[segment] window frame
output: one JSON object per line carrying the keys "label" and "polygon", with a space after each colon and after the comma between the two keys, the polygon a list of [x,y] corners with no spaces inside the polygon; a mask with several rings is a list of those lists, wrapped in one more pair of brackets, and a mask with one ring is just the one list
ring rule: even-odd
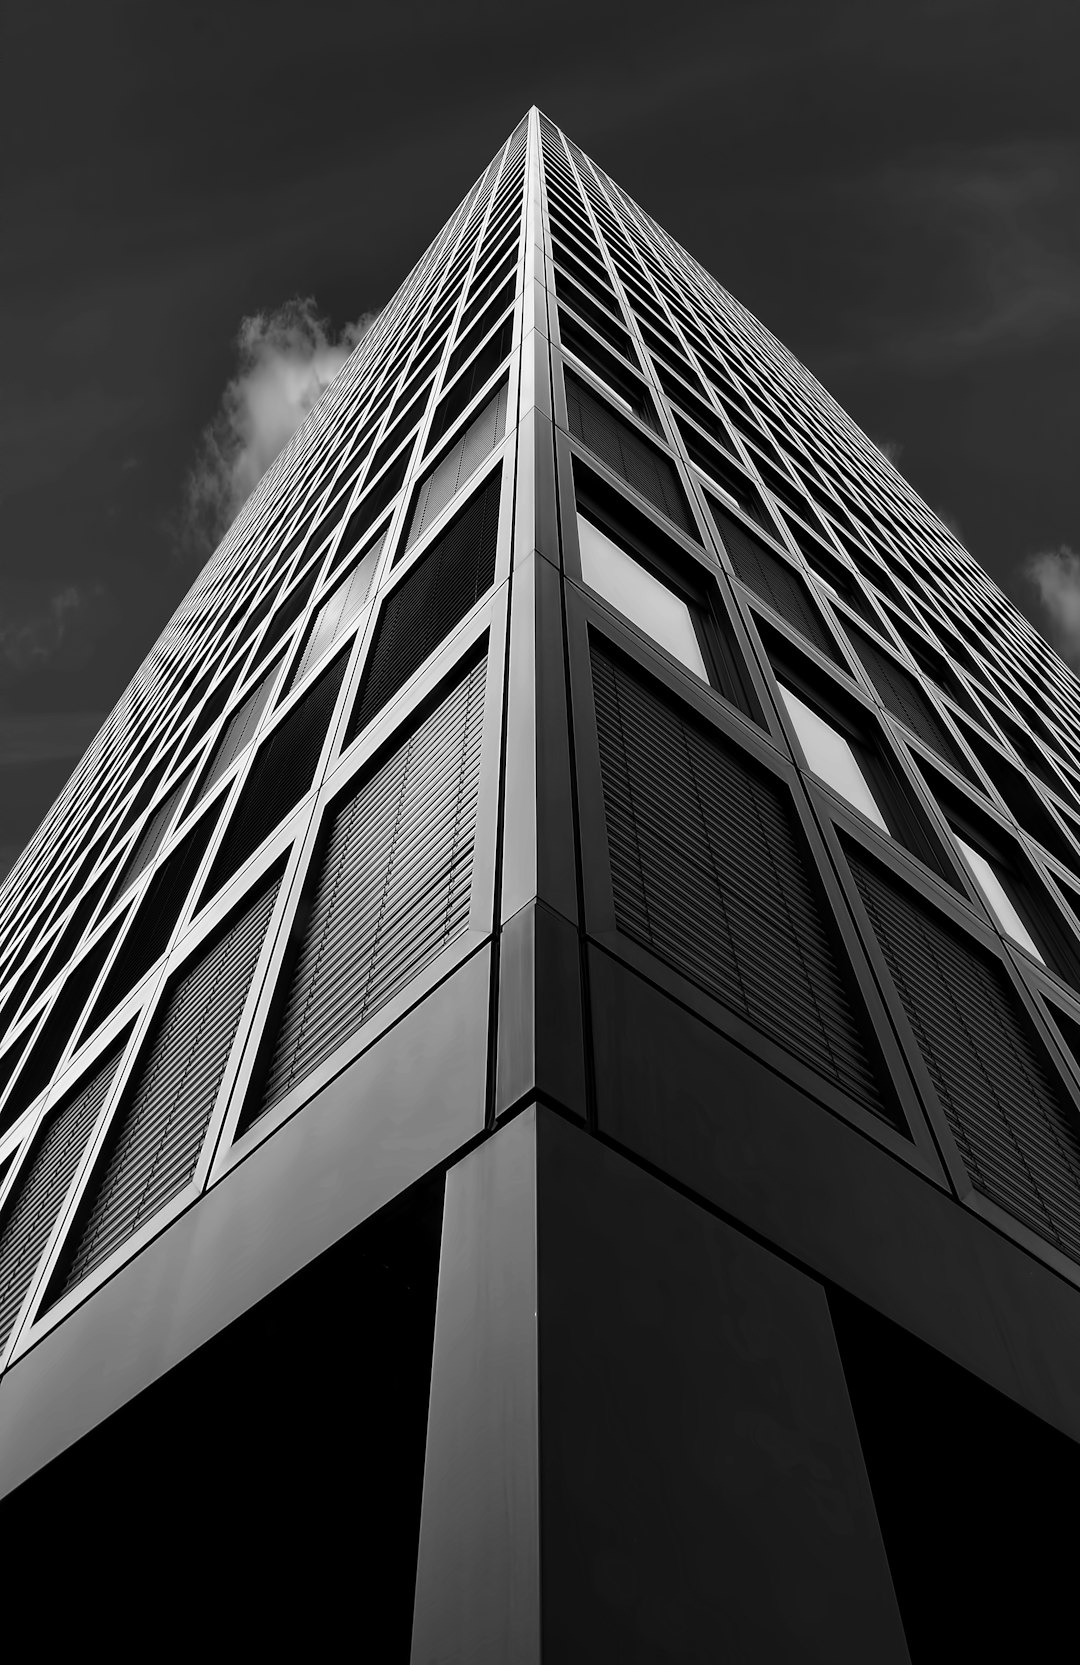
{"label": "window frame", "polygon": [[[1080,997],[1080,918],[1073,923],[1051,891],[1034,860],[1014,833],[922,757],[917,760],[925,784],[957,846],[955,859],[979,905],[1008,944],[1021,950],[1045,975],[1058,979]],[[962,840],[973,848],[989,865],[1038,951],[1036,956],[1010,932],[998,916],[958,843]]]}
{"label": "window frame", "polygon": [[763,725],[763,715],[734,630],[722,610],[716,587],[699,563],[683,558],[672,541],[576,457],[573,464],[574,494],[571,507],[577,580],[655,648],[680,663],[680,668],[701,684],[701,677],[584,580],[577,526],[577,515],[582,515],[650,575],[677,596],[687,608],[707,674],[705,685],[756,724]]}
{"label": "window frame", "polygon": [[[920,803],[916,788],[907,780],[900,760],[895,756],[886,731],[873,709],[844,689],[834,677],[804,656],[789,638],[764,618],[756,616],[755,621],[775,682],[786,685],[826,723],[837,731],[846,741],[886,825],[884,832],[807,762],[814,779],[860,817],[861,824],[890,840],[900,851],[922,863],[937,878],[959,889],[955,872],[930,817]],[[800,737],[781,697],[777,701],[785,734],[799,741],[797,756],[803,754]]]}

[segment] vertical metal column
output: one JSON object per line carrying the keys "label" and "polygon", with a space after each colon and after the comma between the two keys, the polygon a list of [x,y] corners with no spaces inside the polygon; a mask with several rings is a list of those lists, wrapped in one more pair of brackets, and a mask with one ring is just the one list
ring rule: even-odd
{"label": "vertical metal column", "polygon": [[540,1658],[539,1607],[536,1184],[536,1112],[523,1112],[450,1171],[447,1178],[416,1592],[412,1665],[538,1665]]}

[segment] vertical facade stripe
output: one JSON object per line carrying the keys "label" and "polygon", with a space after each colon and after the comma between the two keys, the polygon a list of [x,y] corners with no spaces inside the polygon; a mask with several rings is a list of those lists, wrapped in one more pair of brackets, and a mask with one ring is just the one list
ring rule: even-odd
{"label": "vertical facade stripe", "polygon": [[87,1188],[86,1198],[52,1289],[53,1298],[70,1289],[190,1182],[213,1110],[275,901],[279,880],[258,895],[218,941],[182,972],[164,999],[163,1008],[132,1087],[121,1104]]}
{"label": "vertical facade stripe", "polygon": [[48,1113],[0,1224],[0,1350],[5,1345],[39,1262],[117,1069],[119,1054],[114,1050],[89,1078],[60,1107]]}
{"label": "vertical facade stripe", "polygon": [[783,789],[754,771],[717,737],[706,736],[673,705],[594,644],[592,663],[612,883],[618,926],[879,1116],[889,1116],[807,869],[809,856],[800,846]]}
{"label": "vertical facade stripe", "polygon": [[1080,1122],[1000,964],[938,919],[872,865],[852,856],[851,867],[921,1053],[972,1185],[1038,1234],[1076,1258],[1080,1253]]}
{"label": "vertical facade stripe", "polygon": [[498,466],[386,599],[378,620],[348,736],[350,742],[375,717],[494,582],[502,471]]}
{"label": "vertical facade stripe", "polygon": [[275,1025],[275,1041],[261,1095],[250,1119],[268,1109],[327,1058],[468,925],[479,776],[486,663],[481,661],[343,804],[333,811],[284,1006]]}

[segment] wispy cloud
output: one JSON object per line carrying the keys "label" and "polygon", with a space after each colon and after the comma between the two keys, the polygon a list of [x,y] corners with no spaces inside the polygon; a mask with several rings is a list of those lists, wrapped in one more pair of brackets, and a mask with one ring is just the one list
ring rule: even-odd
{"label": "wispy cloud", "polygon": [[44,668],[68,646],[78,618],[98,596],[99,591],[68,583],[57,588],[33,605],[21,610],[17,607],[5,607],[5,616],[0,619],[0,667],[11,673],[20,674]]}
{"label": "wispy cloud", "polygon": [[1052,147],[1020,144],[981,151],[944,170],[937,184],[936,205],[943,220],[951,220],[966,251],[966,274],[970,298],[966,316],[956,317],[942,344],[964,354],[1003,341],[1029,341],[1046,336],[1063,323],[1080,318],[1080,286],[1076,251],[1062,247],[1057,233],[1062,206],[1075,196],[1077,184],[1075,158]]}
{"label": "wispy cloud", "polygon": [[1058,550],[1036,553],[1023,563],[1023,575],[1036,592],[1054,645],[1063,656],[1075,665],[1080,665],[1080,554],[1063,544]]}
{"label": "wispy cloud", "polygon": [[1080,188],[1080,163],[1070,148],[1049,143],[1023,141],[1010,144],[928,151],[885,173],[846,181],[840,188],[850,214],[887,227],[889,236],[905,239],[904,272],[913,250],[924,260],[926,282],[890,295],[886,283],[880,306],[871,306],[859,322],[855,340],[832,364],[877,361],[927,370],[1038,342],[1080,325],[1080,242],[1069,233],[1074,220],[1069,208]]}
{"label": "wispy cloud", "polygon": [[205,558],[222,538],[243,503],[371,325],[376,314],[365,314],[335,335],[310,296],[294,298],[272,312],[244,316],[236,338],[237,366],[224,391],[218,411],[201,436],[197,456],[186,483],[183,509],[173,536],[179,550],[186,555]]}

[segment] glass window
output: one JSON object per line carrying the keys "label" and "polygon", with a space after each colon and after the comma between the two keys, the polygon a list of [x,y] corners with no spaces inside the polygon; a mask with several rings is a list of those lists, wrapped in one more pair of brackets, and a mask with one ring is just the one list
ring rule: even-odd
{"label": "glass window", "polygon": [[579,513],[578,524],[582,570],[584,581],[625,616],[704,681],[709,680],[690,609],[685,601],[638,561],[628,554]]}
{"label": "glass window", "polygon": [[1045,963],[1043,959],[989,860],[953,831],[957,843],[978,888],[1002,930],[1041,963]]}
{"label": "glass window", "polygon": [[811,770],[882,830],[888,832],[888,827],[848,741],[842,734],[788,688],[780,683],[780,691]]}
{"label": "glass window", "polygon": [[625,413],[632,416],[636,414],[630,401],[612,387],[608,381],[588,365],[567,347],[563,345],[562,350],[565,357],[577,367],[584,370],[600,384],[605,395],[609,398]]}

